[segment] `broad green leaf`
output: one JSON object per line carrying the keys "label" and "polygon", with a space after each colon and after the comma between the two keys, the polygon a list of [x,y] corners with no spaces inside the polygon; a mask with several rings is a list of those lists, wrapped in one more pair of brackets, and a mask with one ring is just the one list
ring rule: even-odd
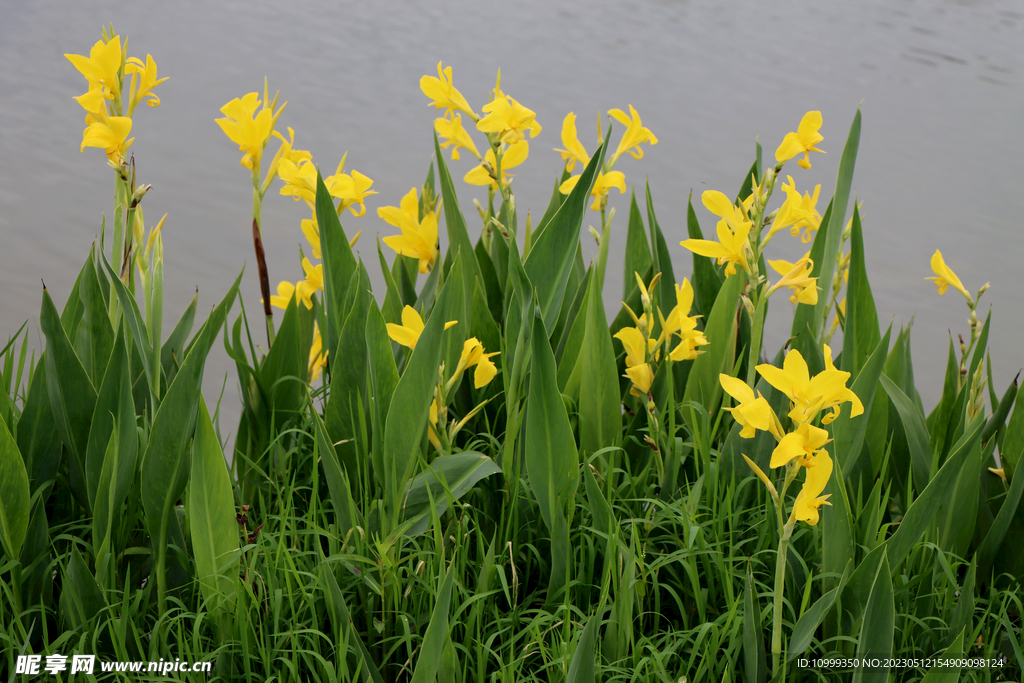
{"label": "broad green leaf", "polygon": [[579,462],[575,441],[563,401],[557,387],[554,359],[542,320],[538,317],[533,323],[532,346],[532,368],[527,406],[525,446],[527,472],[544,521],[550,531],[554,533],[556,509],[563,512],[574,496],[579,480]]}
{"label": "broad green leaf", "polygon": [[82,272],[79,285],[79,295],[82,300],[82,319],[76,335],[75,348],[95,386],[99,384],[106,370],[114,340],[114,333],[111,325],[106,302],[102,293],[95,266],[95,246],[93,246]]}
{"label": "broad green leaf", "polygon": [[[977,554],[968,569],[966,576],[960,589],[956,604],[949,619],[949,633],[959,633],[965,630],[969,632],[973,629],[974,614],[976,601],[975,585],[979,562]],[[984,577],[988,575],[987,569],[984,574]],[[951,642],[951,646],[955,643]]]}
{"label": "broad green leaf", "polygon": [[320,233],[324,284],[324,308],[327,319],[327,329],[322,331],[324,335],[324,348],[333,351],[337,349],[343,323],[347,313],[344,304],[347,288],[357,267],[357,263],[335,207],[333,198],[329,193],[318,170],[315,208],[315,212]]}
{"label": "broad green leaf", "polygon": [[316,410],[311,410],[310,415],[313,423],[315,448],[320,462],[322,462],[338,527],[337,533],[343,536],[355,526],[353,519],[353,506],[351,490],[349,483],[323,422]]}
{"label": "broad green leaf", "polygon": [[[731,372],[736,352],[735,341],[737,309],[740,291],[742,273],[736,273],[727,279],[717,297],[713,308],[706,322],[704,333],[709,343],[704,353],[698,356],[694,361],[684,393],[683,403],[694,402],[700,404],[713,419],[721,401],[722,391],[719,375],[724,372]],[[689,419],[689,410],[683,409],[684,418]]]}
{"label": "broad green leaf", "polygon": [[[124,335],[119,333],[111,353],[112,359],[102,380],[90,431],[85,461],[85,471],[90,503],[95,508],[97,495],[108,496],[119,507],[131,486],[135,474],[138,449],[138,436],[136,428],[136,412],[131,391],[129,360]],[[115,477],[111,480],[113,491],[96,492],[106,452],[116,420],[118,428],[118,466]]]}
{"label": "broad green leaf", "polygon": [[580,446],[584,452],[593,453],[602,448],[618,445],[622,431],[622,414],[615,356],[605,314],[603,301],[595,278],[589,278],[585,333],[579,360],[585,369],[580,381],[579,420]]}
{"label": "broad green leaf", "polygon": [[168,386],[182,363],[188,346],[188,337],[193,327],[197,306],[198,290],[161,348],[161,363],[165,379],[164,386]]}
{"label": "broad green leaf", "polygon": [[974,443],[966,461],[958,474],[953,488],[948,499],[943,501],[938,513],[939,535],[939,544],[942,549],[957,556],[965,556],[974,537],[979,507],[979,476],[984,469],[982,462],[986,454],[982,448],[980,437]]}
{"label": "broad green leaf", "polygon": [[850,417],[851,408],[843,407],[839,416],[831,425],[837,463],[842,468],[844,475],[848,476],[854,469],[864,449],[865,438],[871,418],[879,380],[887,356],[891,326],[877,343],[867,362],[860,369],[850,388],[861,401],[864,408],[864,413],[856,417]]}
{"label": "broad green leaf", "polygon": [[[694,307],[697,313],[706,317],[709,316],[723,283],[723,277],[721,269],[717,267],[712,259],[693,252],[692,284],[694,291]],[[687,222],[688,238],[693,239],[704,239],[696,214],[693,208],[692,191],[688,199],[687,216]]]}
{"label": "broad green leaf", "polygon": [[[1017,379],[1015,378],[1002,397],[998,402],[993,401],[994,410],[988,419],[982,433],[982,441],[987,442],[1000,428],[1006,426],[1006,419],[1015,401],[1018,392]],[[991,389],[991,381],[989,383]]]}
{"label": "broad green leaf", "polygon": [[393,394],[386,420],[384,439],[384,464],[388,513],[396,516],[398,509],[398,498],[411,474],[420,452],[440,363],[444,325],[444,315],[449,289],[447,283],[442,291],[434,311],[425,321],[425,327],[419,338]]}
{"label": "broad green leaf", "polygon": [[45,359],[40,359],[29,383],[28,395],[17,428],[17,441],[19,450],[23,458],[30,482],[30,488],[33,492],[44,483],[54,481],[60,463],[62,451],[62,439],[58,429],[54,429],[55,420],[48,395]]}
{"label": "broad green leaf", "polygon": [[924,532],[933,526],[932,522],[941,503],[950,499],[956,479],[965,463],[976,440],[980,438],[982,419],[976,419],[970,426],[968,430],[951,450],[951,454],[927,486],[907,510],[896,531],[884,544],[888,548],[887,553],[892,567],[898,567]]}
{"label": "broad green leaf", "polygon": [[101,257],[122,309],[125,321],[131,332],[135,350],[144,370],[147,383],[150,387],[158,385],[154,374],[160,370],[152,365],[154,357],[153,350],[154,344],[158,344],[160,340],[150,340],[148,329],[133,293],[127,288],[107,261],[105,255],[101,253]]}
{"label": "broad green leaf", "polygon": [[28,529],[30,506],[30,495],[28,475],[18,447],[5,422],[0,419],[0,541],[7,559],[19,557]]}
{"label": "broad green leaf", "polygon": [[560,390],[575,399],[578,393],[581,373],[579,364],[586,333],[586,327],[588,318],[590,282],[594,280],[591,269],[587,271],[587,286],[585,290],[580,296],[579,306],[570,326],[564,331],[555,353],[558,366],[557,373],[557,378]]}
{"label": "broad green leaf", "polygon": [[[841,467],[834,467],[828,486],[828,492],[832,495],[830,500],[831,506],[822,516],[822,568],[824,572],[837,574],[854,559],[856,546],[855,542],[849,493]],[[834,585],[833,580],[829,580],[827,585]]]}
{"label": "broad green leaf", "polygon": [[658,294],[651,293],[656,299],[659,304],[669,311],[675,304],[675,292],[674,287],[676,282],[669,250],[665,238],[655,214],[649,181],[646,186],[646,204],[653,256],[652,268],[653,274],[662,273],[662,277],[657,288]]}
{"label": "broad green leaf", "polygon": [[[867,603],[856,649],[856,656],[860,658],[875,657],[883,659],[894,655],[893,648],[895,621],[895,608],[892,582],[888,557],[883,554]],[[866,668],[862,667],[855,670],[852,680],[856,683],[885,683],[888,679],[889,667],[880,667]]]}
{"label": "broad green leaf", "polygon": [[[304,404],[308,370],[308,356],[312,344],[313,326],[313,312],[292,298],[289,303],[270,349],[257,370],[260,388],[266,401],[267,419],[278,427],[299,414]],[[323,348],[330,351],[328,358],[335,353],[327,346],[328,339],[323,337]]]}
{"label": "broad green leaf", "polygon": [[425,469],[410,481],[403,497],[402,521],[411,522],[404,534],[412,537],[429,529],[432,513],[440,517],[448,508],[450,501],[458,501],[483,478],[501,473],[501,468],[485,455],[471,450],[437,457],[427,465]]}
{"label": "broad green leaf", "polygon": [[578,247],[584,215],[588,207],[592,186],[603,163],[608,142],[607,138],[591,159],[572,191],[553,216],[544,230],[537,235],[532,248],[523,265],[530,281],[537,288],[537,302],[541,309],[546,329],[552,329],[557,318],[569,276]]}
{"label": "broad green leaf", "polygon": [[77,545],[73,545],[70,558],[64,572],[60,602],[61,611],[73,629],[81,628],[93,619],[106,605],[103,594],[82,557]]}
{"label": "broad green leaf", "polygon": [[373,475],[379,484],[385,484],[384,454],[384,438],[387,415],[395,389],[399,381],[399,375],[392,350],[392,344],[381,312],[371,300],[365,324],[365,339],[369,374],[370,406],[372,435],[371,456],[373,467]]}
{"label": "broad green leaf", "polygon": [[234,513],[234,497],[224,454],[216,434],[205,403],[200,396],[200,406],[192,450],[191,474],[188,499],[188,518],[197,578],[209,613],[215,614],[222,610],[233,611],[238,588],[239,560],[240,556],[239,529]]}
{"label": "broad green leaf", "polygon": [[[444,332],[442,340],[441,360],[444,364],[446,376],[450,376],[457,369],[470,328],[470,313],[468,307],[471,303],[471,298],[467,298],[465,287],[466,282],[463,276],[465,261],[476,261],[470,252],[466,256],[458,255],[454,260],[444,286],[448,291],[443,308],[437,305],[431,315],[443,314],[445,322],[456,321],[453,325]],[[461,379],[461,375],[452,388],[452,392],[457,391]],[[487,349],[487,351],[496,351],[499,349]],[[472,289],[467,293],[472,296]]]}
{"label": "broad green leaf", "polygon": [[436,599],[413,672],[411,683],[429,683],[435,680],[443,649],[443,645],[449,634],[449,615],[453,581],[457,569],[453,560],[443,578],[439,577],[440,584],[436,594]]}
{"label": "broad green leaf", "polygon": [[[565,683],[592,683],[596,682],[595,673],[595,665],[597,658],[595,651],[597,632],[601,620],[598,615],[593,615],[588,620],[577,642],[569,667]],[[598,614],[603,610],[599,607]]]}
{"label": "broad green leaf", "polygon": [[990,569],[1004,544],[1007,532],[1013,520],[1019,517],[1020,502],[1024,488],[1024,474],[1018,470],[1010,480],[1010,487],[993,522],[977,550],[976,561],[983,576],[988,577]]}
{"label": "broad green leaf", "polygon": [[378,237],[377,244],[377,248],[381,271],[385,280],[386,290],[385,298],[381,308],[383,314],[386,321],[393,324],[401,324],[401,314],[403,307],[401,293],[390,269],[387,264],[386,260],[381,247],[381,243]]}
{"label": "broad green leaf", "polygon": [[533,233],[532,241],[536,241],[539,236],[550,223],[551,219],[556,213],[563,203],[566,196],[561,193],[559,189],[561,185],[570,175],[568,171],[564,171],[560,178],[556,178],[549,203],[545,211],[540,220],[536,223],[536,227]]}
{"label": "broad green leaf", "polygon": [[797,621],[790,636],[787,648],[787,659],[791,660],[804,653],[811,643],[815,632],[838,597],[843,591],[853,571],[854,563],[852,557],[847,563],[838,585],[821,596]]}
{"label": "broad green leaf", "polygon": [[956,357],[952,337],[950,333],[948,355],[942,395],[938,404],[926,420],[930,435],[930,442],[933,452],[940,453],[945,443],[950,417],[960,389],[959,372],[959,363]]}
{"label": "broad green leaf", "polygon": [[623,299],[627,298],[635,285],[635,273],[644,274],[653,262],[653,257],[645,230],[641,213],[636,200],[635,189],[631,193],[630,209],[627,230],[625,253],[623,288]]}
{"label": "broad green leaf", "polygon": [[466,308],[470,308],[474,282],[479,280],[485,288],[487,284],[483,279],[477,261],[473,256],[475,251],[469,235],[465,219],[459,207],[457,195],[453,181],[446,163],[435,132],[434,138],[435,146],[435,156],[437,163],[449,248],[453,257],[461,255],[463,282],[463,291],[466,297]]}
{"label": "broad green leaf", "polygon": [[[935,666],[929,670],[921,680],[921,683],[958,683],[960,676],[960,666]],[[963,659],[964,651],[964,641],[965,629],[961,629],[952,643],[937,659],[956,662]]]}
{"label": "broad green leaf", "polygon": [[850,240],[850,254],[849,277],[846,296],[846,318],[843,333],[842,369],[851,372],[851,376],[857,377],[881,338],[877,312],[867,274],[862,229],[858,207],[854,204]]}
{"label": "broad green leaf", "polygon": [[888,396],[901,418],[909,449],[914,480],[917,490],[922,491],[928,483],[932,458],[928,438],[928,433],[924,417],[910,398],[888,377],[881,375],[880,381]]}
{"label": "broad green leaf", "polygon": [[743,637],[744,667],[747,681],[751,683],[764,683],[767,679],[767,665],[759,602],[755,594],[754,581],[751,567],[748,562],[744,592]]}

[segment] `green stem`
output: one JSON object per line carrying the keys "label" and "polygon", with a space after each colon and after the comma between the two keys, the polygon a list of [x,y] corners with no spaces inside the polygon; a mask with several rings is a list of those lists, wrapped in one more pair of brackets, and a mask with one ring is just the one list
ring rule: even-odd
{"label": "green stem", "polygon": [[606,197],[602,202],[600,211],[602,227],[601,240],[599,248],[598,271],[598,291],[603,290],[603,285],[609,248],[610,236],[610,222],[606,218]]}
{"label": "green stem", "polygon": [[786,561],[788,547],[794,524],[792,520],[783,527],[778,548],[775,574],[772,643],[772,672],[774,678],[778,673],[781,659],[782,647],[782,629],[783,607]]}
{"label": "green stem", "polygon": [[747,373],[747,384],[753,388],[756,377],[756,366],[759,360],[762,343],[764,321],[766,313],[768,298],[767,296],[760,296],[756,305],[754,318],[752,322],[751,333],[750,352]]}

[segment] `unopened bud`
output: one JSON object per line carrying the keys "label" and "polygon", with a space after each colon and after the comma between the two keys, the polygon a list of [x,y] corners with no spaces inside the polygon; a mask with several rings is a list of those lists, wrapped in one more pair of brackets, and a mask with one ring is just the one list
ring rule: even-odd
{"label": "unopened bud", "polygon": [[745,295],[741,295],[741,300],[744,307],[748,314],[753,318],[755,314],[755,309],[753,304],[749,297]]}
{"label": "unopened bud", "polygon": [[601,244],[601,234],[592,226],[588,226],[590,234],[593,236],[599,248]]}
{"label": "unopened bud", "polygon": [[967,348],[962,336],[963,335],[958,335],[959,342],[960,344],[960,348],[962,356],[966,356]]}
{"label": "unopened bud", "polygon": [[990,283],[985,283],[979,290],[977,296],[979,299],[990,287]]}
{"label": "unopened bud", "polygon": [[141,202],[143,198],[148,192],[152,188],[152,184],[145,184],[138,187],[133,194],[131,202],[130,208],[135,208]]}
{"label": "unopened bud", "polygon": [[486,221],[486,213],[478,199],[474,198],[473,202],[482,220]]}

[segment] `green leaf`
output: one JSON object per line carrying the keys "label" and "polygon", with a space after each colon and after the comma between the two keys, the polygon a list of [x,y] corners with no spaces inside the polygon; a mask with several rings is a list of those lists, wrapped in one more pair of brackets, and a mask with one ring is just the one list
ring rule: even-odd
{"label": "green leaf", "polygon": [[[692,252],[693,266],[692,286],[694,290],[694,307],[697,313],[706,317],[709,315],[724,281],[721,269],[717,267],[712,259]],[[689,239],[704,239],[697,217],[693,208],[691,191],[688,199],[687,218],[687,226]]]}
{"label": "green leaf", "polygon": [[[978,555],[977,554],[969,567],[963,583],[959,591],[957,602],[949,619],[949,633],[962,633],[965,629],[970,632],[973,628],[973,622],[976,600],[975,587],[977,572],[979,565]],[[984,576],[989,575],[986,570]]]}
{"label": "green leaf", "polygon": [[884,544],[888,548],[887,553],[893,567],[898,567],[924,532],[932,526],[932,522],[941,503],[948,500],[952,494],[956,479],[965,463],[976,440],[980,438],[982,419],[976,419],[954,447],[946,461],[906,512],[896,531]]}
{"label": "green leaf", "polygon": [[160,370],[152,366],[154,356],[153,351],[154,342],[159,344],[159,340],[151,340],[141,312],[135,299],[134,294],[130,292],[107,261],[105,255],[101,253],[101,257],[112,284],[116,293],[124,315],[124,319],[130,329],[135,348],[144,370],[148,386],[152,387],[159,385],[155,380],[155,373]]}
{"label": "green leaf", "polygon": [[976,561],[983,576],[988,577],[991,568],[1002,547],[1008,530],[1014,519],[1019,517],[1020,502],[1024,488],[1024,474],[1019,471],[1012,477],[1009,489],[1002,503],[996,516],[977,551]]}
{"label": "green leaf", "polygon": [[653,254],[653,273],[662,272],[662,277],[658,286],[657,302],[669,309],[674,305],[676,300],[674,286],[676,282],[669,250],[665,239],[655,214],[649,181],[646,186],[646,203]]}
{"label": "green leaf", "polygon": [[600,622],[598,615],[593,615],[588,620],[577,642],[569,667],[565,683],[595,683],[595,664],[597,657],[595,651],[597,632]]}
{"label": "green leaf", "polygon": [[401,324],[401,314],[403,307],[401,292],[389,268],[381,247],[381,243],[378,237],[377,244],[377,248],[381,271],[385,280],[386,288],[385,298],[381,309],[386,321],[395,324]]}
{"label": "green leaf", "polygon": [[466,297],[466,307],[470,308],[474,282],[479,281],[483,287],[487,287],[476,259],[472,257],[475,251],[469,235],[465,219],[459,207],[457,195],[453,181],[446,163],[435,132],[434,136],[435,150],[447,233],[450,252],[454,256],[462,255],[463,291]]}
{"label": "green leaf", "polygon": [[837,462],[846,476],[852,472],[864,450],[865,438],[871,418],[878,384],[887,355],[891,328],[891,324],[884,336],[877,343],[866,363],[862,365],[850,389],[861,401],[864,408],[864,413],[856,417],[849,416],[852,409],[841,409],[840,415],[831,425]]}
{"label": "green leaf", "polygon": [[419,338],[393,394],[386,420],[384,439],[384,465],[389,514],[397,514],[399,496],[411,474],[420,452],[440,363],[447,297],[450,289],[446,282],[433,312],[425,322],[425,327]]}
{"label": "green leaf", "polygon": [[501,468],[485,455],[471,450],[454,454],[439,456],[427,465],[425,469],[410,481],[403,497],[402,520],[411,524],[405,529],[405,536],[417,535],[429,529],[432,513],[439,517],[448,509],[450,502],[458,501],[483,478],[501,473]]}
{"label": "green leaf", "polygon": [[352,279],[357,267],[357,262],[349,244],[349,240],[342,226],[332,198],[328,191],[318,169],[315,208],[315,212],[320,233],[324,284],[324,308],[327,319],[327,328],[324,332],[324,348],[333,352],[337,349],[343,323],[347,313],[344,303],[346,299],[347,288]]}
{"label": "green leaf", "polygon": [[542,320],[538,316],[533,325],[532,344],[532,368],[527,406],[525,447],[527,472],[544,521],[549,530],[554,532],[556,510],[563,512],[574,496],[579,480],[579,462],[575,441],[563,401],[557,387],[555,363]]}
{"label": "green leaf", "polygon": [[81,628],[94,618],[106,605],[103,593],[90,572],[76,545],[73,545],[69,562],[63,574],[62,590],[60,600],[60,606],[65,618],[74,630]]}
{"label": "green leaf", "polygon": [[627,231],[625,253],[623,291],[623,299],[627,298],[632,290],[636,286],[634,273],[644,274],[653,262],[653,257],[645,230],[641,213],[636,200],[635,189],[631,192],[630,210]]}
{"label": "green leaf", "polygon": [[[854,559],[856,546],[854,539],[850,498],[841,467],[833,467],[828,489],[832,496],[830,501],[832,505],[822,519],[822,570],[828,573],[838,573]],[[830,585],[833,580],[827,580]]]}
{"label": "green leaf", "polygon": [[[883,659],[894,655],[893,644],[895,621],[895,609],[890,567],[887,556],[883,554],[867,603],[855,653],[858,658],[875,657]],[[889,667],[857,668],[853,676],[854,683],[885,683],[888,679]]]}
{"label": "green leaf", "polygon": [[197,578],[209,612],[215,614],[221,611],[233,612],[238,586],[240,550],[238,525],[234,513],[234,497],[225,458],[204,401],[200,396],[200,406],[192,450],[191,474],[188,499],[188,518]]}
{"label": "green leaf", "polygon": [[98,384],[106,370],[114,340],[114,334],[107,309],[107,305],[101,290],[95,266],[95,244],[82,270],[79,283],[79,295],[82,300],[82,319],[76,335],[76,350],[94,384]]}
{"label": "green leaf", "polygon": [[591,277],[587,288],[589,300],[586,311],[585,334],[579,359],[586,371],[581,374],[580,386],[579,417],[580,448],[586,453],[593,453],[602,448],[618,445],[622,431],[622,416],[616,362],[602,300],[596,278]]}
{"label": "green leaf", "polygon": [[869,356],[877,346],[880,336],[878,316],[867,275],[861,222],[858,207],[854,204],[850,240],[850,260],[846,299],[846,319],[843,332],[842,369],[851,373],[852,377],[857,377]]}
{"label": "green leaf", "polygon": [[28,529],[30,506],[30,495],[28,475],[18,447],[5,422],[0,419],[0,539],[4,553],[8,559],[19,557]]}
{"label": "green leaf", "polygon": [[389,406],[399,381],[399,375],[392,350],[392,344],[381,312],[371,300],[365,324],[365,338],[369,375],[369,387],[371,394],[370,406],[372,435],[371,457],[373,468],[373,474],[379,484],[383,486],[385,473],[383,447],[386,421]]}
{"label": "green leaf", "polygon": [[821,596],[799,619],[793,628],[787,647],[787,659],[792,660],[804,652],[810,645],[817,629],[836,600],[843,591],[853,571],[854,563],[852,557],[847,563],[838,585]]}
{"label": "green leaf", "polygon": [[552,329],[557,318],[578,247],[584,215],[587,209],[593,184],[602,165],[608,142],[607,138],[591,159],[576,185],[551,219],[550,223],[536,237],[532,248],[523,264],[527,274],[537,291],[537,302],[541,309],[546,329]]}
{"label": "green leaf", "polygon": [[[960,666],[935,666],[929,670],[921,680],[921,683],[958,683],[960,676]],[[954,640],[938,659],[950,661],[962,660],[964,653],[964,641],[965,629],[961,629]]]}
{"label": "green leaf", "polygon": [[[683,403],[695,402],[701,405],[707,413],[713,417],[721,402],[722,390],[719,375],[724,372],[731,372],[736,352],[735,343],[737,308],[741,284],[741,273],[735,273],[726,280],[718,296],[704,329],[705,336],[709,342],[705,352],[698,356],[694,361],[684,393]],[[683,410],[684,418],[690,419],[688,410]]]}
{"label": "green leaf", "polygon": [[951,414],[960,390],[959,383],[959,364],[956,357],[952,337],[950,333],[948,356],[942,396],[938,404],[926,420],[929,429],[931,446],[934,452],[940,453],[945,444]]}
{"label": "green leaf", "polygon": [[30,490],[34,491],[45,482],[54,482],[60,462],[62,451],[62,439],[59,430],[54,428],[55,420],[48,395],[45,359],[40,359],[30,380],[27,398],[17,425],[17,442],[30,482]]}
{"label": "green leaf", "polygon": [[880,379],[882,385],[900,416],[906,436],[915,483],[917,490],[922,491],[928,484],[932,458],[928,437],[928,432],[924,417],[914,402],[887,376],[881,374]]}
{"label": "green leaf", "polygon": [[161,363],[165,378],[165,386],[169,385],[180,366],[184,358],[188,343],[188,337],[193,326],[197,307],[198,290],[162,346],[161,351]]}
{"label": "green leaf", "polygon": [[420,653],[414,668],[411,683],[429,683],[435,679],[442,653],[444,643],[448,636],[450,604],[454,575],[456,571],[453,560],[440,583],[430,620],[420,648]]}
{"label": "green leaf", "polygon": [[764,683],[767,679],[767,665],[759,602],[755,594],[754,585],[754,580],[751,567],[749,563],[746,574],[744,597],[743,634],[744,667],[746,675],[746,680],[750,683]]}

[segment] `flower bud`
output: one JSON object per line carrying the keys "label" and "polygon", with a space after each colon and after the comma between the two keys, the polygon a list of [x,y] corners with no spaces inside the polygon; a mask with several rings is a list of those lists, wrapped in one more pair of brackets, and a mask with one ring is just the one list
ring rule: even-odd
{"label": "flower bud", "polygon": [[753,303],[747,295],[741,295],[741,300],[744,307],[748,314],[753,318],[755,314],[755,309]]}
{"label": "flower bud", "polygon": [[133,194],[130,207],[134,209],[153,186],[150,184],[145,184],[138,187]]}

